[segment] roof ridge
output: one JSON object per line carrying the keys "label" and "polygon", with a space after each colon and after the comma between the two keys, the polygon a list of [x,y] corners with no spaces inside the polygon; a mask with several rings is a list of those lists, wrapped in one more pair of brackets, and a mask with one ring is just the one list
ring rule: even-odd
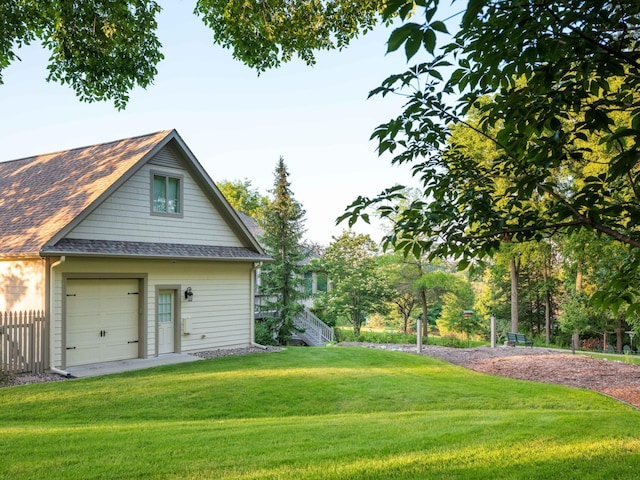
{"label": "roof ridge", "polygon": [[29,156],[16,159],[4,160],[0,160],[0,164],[6,164],[15,162],[31,160],[35,158],[55,155],[93,148],[100,147],[112,144],[116,144],[125,141],[137,140],[142,138],[155,136],[162,134],[168,135],[176,129],[167,129],[165,130],[160,130],[155,132],[122,138],[109,141],[90,144],[85,146],[77,147],[39,154]]}

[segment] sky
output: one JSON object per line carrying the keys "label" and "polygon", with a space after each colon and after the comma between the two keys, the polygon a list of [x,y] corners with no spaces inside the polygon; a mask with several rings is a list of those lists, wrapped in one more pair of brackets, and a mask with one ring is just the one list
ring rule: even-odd
{"label": "sky", "polygon": [[[117,112],[112,102],[81,103],[69,87],[45,82],[48,51],[36,45],[21,49],[17,54],[21,58],[3,71],[4,84],[0,86],[0,161],[15,159],[110,141],[170,129],[176,130],[214,181],[248,180],[262,194],[267,194],[274,184],[274,172],[280,155],[285,159],[294,196],[306,211],[306,240],[327,245],[346,228],[346,224],[335,225],[335,220],[358,195],[372,196],[395,184],[416,186],[408,166],[391,166],[390,157],[378,157],[375,142],[368,140],[375,127],[397,116],[401,112],[402,98],[367,97],[388,75],[403,71],[407,66],[402,52],[385,55],[389,30],[381,28],[355,41],[345,50],[318,53],[316,66],[310,67],[297,61],[259,75],[233,58],[231,52],[213,44],[211,32],[192,12],[192,2],[165,1],[159,18],[159,35],[165,57],[158,67],[158,74],[151,87],[133,90],[126,110]],[[368,227],[360,222],[353,229],[380,240],[385,228],[379,225]]]}

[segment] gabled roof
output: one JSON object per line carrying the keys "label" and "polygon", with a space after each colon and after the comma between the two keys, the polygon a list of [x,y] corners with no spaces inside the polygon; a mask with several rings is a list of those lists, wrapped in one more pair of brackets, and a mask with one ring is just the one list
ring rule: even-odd
{"label": "gabled roof", "polygon": [[[264,252],[222,195],[175,130],[164,130],[156,133],[85,147],[0,163],[0,256],[9,257],[54,254],[62,249],[55,246],[74,226],[88,215],[164,146],[172,142],[181,150],[191,172],[248,248],[243,250],[251,251],[259,257],[265,257]],[[152,250],[157,247],[147,246]]]}
{"label": "gabled roof", "polygon": [[236,209],[237,214],[247,228],[258,241],[259,241],[264,234],[264,230],[259,226],[256,219]]}

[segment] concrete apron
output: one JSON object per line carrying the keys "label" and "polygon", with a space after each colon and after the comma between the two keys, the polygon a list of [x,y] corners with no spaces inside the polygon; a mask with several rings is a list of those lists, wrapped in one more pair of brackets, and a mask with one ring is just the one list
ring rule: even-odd
{"label": "concrete apron", "polygon": [[70,375],[76,378],[82,378],[98,376],[136,370],[140,370],[157,366],[183,363],[201,360],[203,359],[194,355],[182,354],[167,354],[156,357],[141,359],[142,358],[100,363],[70,367],[65,369]]}

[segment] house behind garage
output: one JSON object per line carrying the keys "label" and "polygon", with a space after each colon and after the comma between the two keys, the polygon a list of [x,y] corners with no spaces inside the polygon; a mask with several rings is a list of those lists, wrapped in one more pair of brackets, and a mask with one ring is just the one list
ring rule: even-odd
{"label": "house behind garage", "polygon": [[[146,358],[174,352],[185,352],[252,345],[254,336],[254,270],[268,257],[174,129],[98,145],[0,163],[0,312],[43,311],[44,320],[42,361],[47,369],[62,370],[71,366],[134,358]],[[0,331],[0,349],[25,349],[7,326]]]}

